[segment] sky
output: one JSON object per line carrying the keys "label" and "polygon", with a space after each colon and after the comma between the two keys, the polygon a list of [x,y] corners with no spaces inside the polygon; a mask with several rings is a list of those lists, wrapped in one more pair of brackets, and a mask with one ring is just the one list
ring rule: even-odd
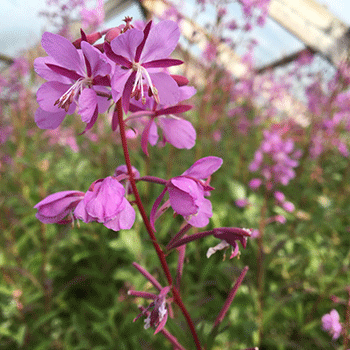
{"label": "sky", "polygon": [[[47,0],[0,0],[0,53],[11,56],[15,56],[20,50],[34,45],[40,40],[42,32],[49,28],[46,19],[38,16],[39,12],[45,9]],[[350,0],[319,0],[319,3],[324,4],[333,13],[350,26]],[[279,38],[273,38],[273,30],[270,37],[265,37],[266,43],[276,47],[276,41]],[[127,13],[137,19],[138,15],[137,6],[128,9]],[[280,38],[280,44],[284,43],[286,45],[293,46],[292,42],[285,42],[285,40]],[[119,19],[114,20],[120,22],[125,14],[122,14]],[[265,56],[271,53],[265,52]],[[264,51],[260,54],[264,55]],[[283,47],[280,52],[283,52]]]}
{"label": "sky", "polygon": [[[41,35],[45,30],[49,30],[48,21],[43,16],[39,16],[40,12],[50,8],[46,5],[47,0],[0,0],[0,53],[11,56],[15,56],[22,49],[35,45],[41,39]],[[139,17],[136,5],[135,7],[127,12],[131,12],[135,16]],[[120,16],[119,25],[126,14]]]}

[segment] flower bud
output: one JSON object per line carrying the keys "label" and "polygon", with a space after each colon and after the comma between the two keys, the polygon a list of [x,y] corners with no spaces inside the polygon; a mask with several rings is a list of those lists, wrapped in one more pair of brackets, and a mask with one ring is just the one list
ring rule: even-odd
{"label": "flower bud", "polygon": [[109,43],[111,43],[112,40],[121,34],[121,28],[117,27],[111,29],[106,33],[105,37],[105,41]]}

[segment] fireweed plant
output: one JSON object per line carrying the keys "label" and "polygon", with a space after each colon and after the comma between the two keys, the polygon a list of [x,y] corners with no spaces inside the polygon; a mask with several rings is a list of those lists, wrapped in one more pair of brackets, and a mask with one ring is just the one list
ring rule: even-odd
{"label": "fireweed plant", "polygon": [[[231,248],[230,259],[239,253],[238,241],[245,249],[250,232],[249,228],[221,227],[198,232],[199,228],[207,226],[213,214],[212,202],[207,198],[214,189],[210,184],[210,178],[221,167],[223,160],[218,157],[210,156],[199,159],[180,175],[167,179],[147,175],[142,176],[132,164],[125,130],[131,125],[136,132],[141,134],[141,150],[148,155],[147,144],[168,143],[179,149],[191,149],[195,144],[196,132],[191,123],[182,117],[182,113],[190,110],[192,106],[181,103],[195,93],[195,88],[187,86],[188,82],[185,76],[170,75],[168,67],[179,65],[184,62],[169,57],[178,43],[180,32],[178,24],[167,19],[156,24],[150,21],[141,30],[134,27],[129,17],[123,25],[103,32],[87,35],[81,30],[81,38],[73,43],[59,35],[46,32],[42,38],[42,46],[49,56],[37,58],[34,63],[35,71],[47,81],[37,91],[38,108],[35,114],[35,122],[41,129],[56,129],[66,117],[76,111],[85,125],[82,134],[93,128],[100,114],[113,107],[112,130],[119,132],[126,164],[118,166],[114,174],[94,181],[84,192],[72,189],[52,194],[35,205],[37,212],[36,216],[41,222],[65,224],[80,220],[86,223],[95,221],[114,231],[127,230],[133,227],[136,218],[135,207],[140,213],[146,230],[157,254],[167,283],[163,285],[142,266],[134,262],[134,267],[156,288],[154,293],[132,290],[127,293],[131,296],[152,300],[147,307],[140,307],[140,314],[135,317],[134,321],[144,317],[145,328],[153,328],[155,334],[161,332],[176,349],[184,349],[180,342],[166,327],[167,317],[174,317],[173,306],[179,307],[186,320],[197,349],[204,349],[203,340],[199,338],[195,325],[182,299],[180,288],[180,280],[184,264],[186,244],[212,235],[221,242],[206,253],[209,258],[215,251]],[[158,218],[169,208],[183,219],[183,224],[164,248],[160,245],[156,230]],[[246,266],[241,272],[227,299],[218,314],[207,342],[211,344],[248,269]],[[153,205],[150,214],[146,213],[138,187],[143,182],[155,183],[163,188]],[[171,271],[166,257],[174,251],[179,251],[177,271]],[[104,44],[94,45],[95,41],[104,36]],[[162,130],[162,137],[160,142],[157,127]],[[192,227],[196,227],[196,233],[189,234]]]}
{"label": "fireweed plant", "polygon": [[337,310],[333,309],[328,313],[322,316],[322,329],[328,333],[332,337],[333,341],[337,339],[342,336],[343,338],[343,348],[348,350],[348,348],[350,345],[350,337],[349,333],[350,323],[350,287],[346,287],[347,296],[347,300],[338,297],[333,295],[329,298],[337,305],[345,305],[345,315],[344,322],[341,322],[341,318]]}

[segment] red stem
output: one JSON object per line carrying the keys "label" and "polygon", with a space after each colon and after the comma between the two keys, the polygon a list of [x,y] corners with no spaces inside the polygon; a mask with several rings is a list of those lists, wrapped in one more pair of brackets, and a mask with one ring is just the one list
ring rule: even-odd
{"label": "red stem", "polygon": [[143,220],[148,233],[151,239],[161,264],[164,272],[166,276],[169,286],[172,286],[172,290],[174,301],[180,308],[182,312],[186,319],[195,342],[197,350],[202,350],[199,339],[195,330],[194,325],[188,312],[182,301],[181,297],[178,291],[172,284],[173,283],[171,274],[165,258],[165,255],[158,243],[155,236],[149,220],[143,205],[137,188],[132,169],[125,131],[125,126],[123,118],[123,113],[121,100],[120,98],[116,104],[117,112],[121,138],[125,161],[128,171],[129,176],[129,180],[135,197],[135,201]]}

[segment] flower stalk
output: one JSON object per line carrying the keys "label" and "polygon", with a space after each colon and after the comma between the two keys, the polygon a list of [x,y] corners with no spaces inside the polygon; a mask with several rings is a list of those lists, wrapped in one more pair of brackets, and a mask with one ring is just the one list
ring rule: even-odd
{"label": "flower stalk", "polygon": [[151,239],[168,282],[168,286],[172,286],[172,291],[175,303],[179,306],[187,322],[193,337],[197,350],[201,350],[202,348],[192,320],[187,310],[182,301],[180,294],[173,284],[172,277],[168,265],[166,261],[164,252],[163,252],[158,243],[143,205],[137,188],[133,173],[132,168],[130,157],[128,149],[126,136],[125,131],[125,124],[123,118],[123,109],[121,99],[119,99],[116,104],[117,113],[124,156],[126,165],[128,170],[129,178],[130,183],[135,197],[135,201],[141,215],[147,231]]}

